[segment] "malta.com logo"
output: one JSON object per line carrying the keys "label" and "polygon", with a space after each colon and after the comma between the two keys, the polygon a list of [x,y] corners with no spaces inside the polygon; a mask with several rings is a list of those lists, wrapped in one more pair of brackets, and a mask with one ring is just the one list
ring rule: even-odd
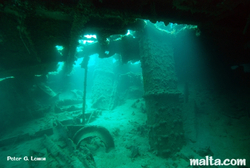
{"label": "malta.com logo", "polygon": [[213,159],[213,157],[211,156],[206,156],[205,159],[190,159],[190,166],[246,166],[246,159],[223,159],[225,160],[217,159]]}

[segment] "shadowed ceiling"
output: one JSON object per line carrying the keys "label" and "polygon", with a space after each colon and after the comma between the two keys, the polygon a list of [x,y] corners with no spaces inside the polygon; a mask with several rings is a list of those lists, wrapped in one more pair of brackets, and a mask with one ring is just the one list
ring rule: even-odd
{"label": "shadowed ceiling", "polygon": [[[57,61],[65,61],[70,69],[75,59],[75,52],[78,41],[80,35],[87,33],[96,33],[101,46],[105,46],[105,39],[111,35],[116,34],[126,34],[128,29],[135,30],[141,29],[143,25],[142,19],[147,19],[154,23],[157,21],[163,21],[166,25],[170,22],[181,24],[189,24],[198,25],[203,40],[208,40],[218,47],[224,54],[223,59],[231,64],[250,63],[250,0],[156,0],[55,0],[4,0],[0,2],[0,77],[15,76],[26,74],[32,75],[37,74],[46,74],[47,72],[56,70]],[[61,57],[55,47],[57,45],[65,46]]]}

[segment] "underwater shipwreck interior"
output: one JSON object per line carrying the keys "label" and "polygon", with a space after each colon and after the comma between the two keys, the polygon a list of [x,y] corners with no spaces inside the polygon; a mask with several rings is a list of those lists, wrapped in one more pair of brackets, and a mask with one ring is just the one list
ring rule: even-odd
{"label": "underwater shipwreck interior", "polygon": [[[250,0],[244,0],[123,0],[1,0],[0,5],[0,157],[0,167],[7,168],[57,168],[157,168],[224,167],[218,164],[192,166],[189,159],[198,159],[201,164],[207,156],[217,159],[232,159],[228,167],[249,167],[250,155]],[[233,159],[246,159],[246,164],[238,165]]]}

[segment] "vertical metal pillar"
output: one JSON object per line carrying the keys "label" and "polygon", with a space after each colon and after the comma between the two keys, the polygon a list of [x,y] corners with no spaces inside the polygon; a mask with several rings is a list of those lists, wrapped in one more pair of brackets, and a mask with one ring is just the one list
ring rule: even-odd
{"label": "vertical metal pillar", "polygon": [[144,96],[146,104],[147,118],[148,116],[147,123],[150,129],[149,134],[149,142],[152,151],[153,151],[158,155],[165,157],[172,155],[179,151],[185,143],[184,138],[183,126],[182,121],[182,104],[179,100],[180,93],[177,89],[177,78],[175,72],[175,63],[173,53],[174,53],[172,45],[172,35],[160,30],[156,29],[152,23],[146,26],[139,43],[143,77],[144,85]]}
{"label": "vertical metal pillar", "polygon": [[81,121],[84,125],[85,123],[85,119],[86,121],[85,117],[86,105],[86,96],[87,82],[88,66],[89,56],[88,56],[84,57],[84,58],[81,64],[81,67],[85,69],[84,81],[83,90],[83,100],[82,113],[81,120],[83,121]]}

